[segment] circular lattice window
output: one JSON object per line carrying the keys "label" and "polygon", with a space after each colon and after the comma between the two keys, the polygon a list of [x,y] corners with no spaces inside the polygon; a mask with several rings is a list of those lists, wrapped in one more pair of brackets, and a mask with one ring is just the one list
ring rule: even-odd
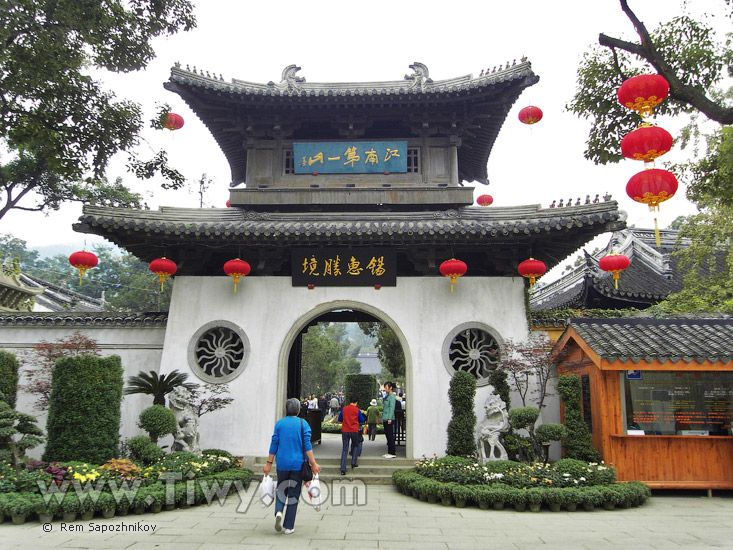
{"label": "circular lattice window", "polygon": [[443,363],[451,374],[460,371],[467,372],[476,378],[477,386],[487,385],[490,373],[499,365],[501,353],[501,344],[499,338],[492,333],[488,327],[479,323],[466,323],[455,328],[446,338],[443,345]]}
{"label": "circular lattice window", "polygon": [[194,334],[189,344],[188,351],[189,364],[196,376],[206,382],[215,383],[225,383],[239,375],[245,368],[250,349],[248,339],[245,333],[236,325],[227,321],[214,321],[203,326]]}

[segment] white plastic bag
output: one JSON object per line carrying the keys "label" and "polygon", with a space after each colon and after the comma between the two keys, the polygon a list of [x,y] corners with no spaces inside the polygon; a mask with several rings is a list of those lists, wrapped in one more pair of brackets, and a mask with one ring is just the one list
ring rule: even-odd
{"label": "white plastic bag", "polygon": [[269,475],[263,476],[263,478],[259,486],[258,496],[261,508],[266,508],[271,505],[275,498],[275,484],[273,478]]}
{"label": "white plastic bag", "polygon": [[312,505],[315,511],[321,511],[322,503],[322,498],[319,478],[318,474],[315,474],[313,480],[307,483],[307,488],[309,497]]}

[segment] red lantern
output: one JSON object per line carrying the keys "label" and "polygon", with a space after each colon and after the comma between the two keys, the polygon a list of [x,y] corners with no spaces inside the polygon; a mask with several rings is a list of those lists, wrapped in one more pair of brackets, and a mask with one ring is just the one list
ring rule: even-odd
{"label": "red lantern", "polygon": [[94,268],[98,263],[98,259],[96,255],[85,250],[72,253],[69,257],[69,262],[74,268],[78,269],[80,274],[79,283],[81,285],[83,277],[87,269]]}
{"label": "red lantern", "polygon": [[644,117],[651,115],[652,109],[661,103],[667,96],[669,92],[669,84],[663,76],[657,74],[652,75],[639,75],[628,79],[622,83],[617,92],[618,99],[621,104],[629,109],[637,111]]}
{"label": "red lantern", "polygon": [[157,275],[161,284],[161,292],[163,291],[163,287],[166,277],[174,275],[177,271],[177,267],[176,263],[164,257],[162,258],[156,259],[150,262],[150,271]]}
{"label": "red lantern", "polygon": [[539,107],[533,106],[527,106],[519,111],[518,118],[522,123],[530,125],[534,124],[538,122],[542,119],[543,115],[542,111]]}
{"label": "red lantern", "polygon": [[457,278],[465,274],[467,270],[467,266],[465,262],[452,258],[452,259],[445,261],[441,264],[439,269],[441,274],[446,277],[449,277],[451,281],[451,294],[453,291],[453,286],[455,283]]}
{"label": "red lantern", "polygon": [[627,158],[635,160],[642,160],[645,162],[650,162],[659,157],[667,153],[672,147],[674,141],[670,133],[662,128],[654,126],[645,125],[626,135],[621,142],[621,150],[623,155]]}
{"label": "red lantern", "polygon": [[541,261],[531,258],[524,261],[519,264],[518,269],[519,274],[529,279],[530,285],[530,292],[537,278],[543,275],[546,271],[546,265]]}
{"label": "red lantern", "polygon": [[648,204],[651,212],[653,209],[659,210],[659,204],[673,197],[678,188],[678,183],[676,177],[668,170],[656,169],[648,169],[634,175],[627,184],[626,191],[629,197],[638,202]]}
{"label": "red lantern", "polygon": [[231,208],[231,205],[229,200],[226,201],[226,206],[227,208]]}
{"label": "red lantern", "polygon": [[477,204],[481,206],[488,206],[492,204],[493,202],[493,197],[487,194],[483,194],[485,195],[480,195],[477,199]]}
{"label": "red lantern", "polygon": [[247,262],[238,258],[226,262],[223,267],[225,273],[233,278],[234,284],[234,293],[236,293],[237,284],[239,281],[240,277],[244,277],[249,274],[251,270],[250,266]]}
{"label": "red lantern", "polygon": [[602,257],[599,261],[599,267],[604,271],[612,273],[616,289],[618,289],[619,272],[628,268],[630,264],[630,260],[626,255],[614,253],[610,253],[609,255]]}
{"label": "red lantern", "polygon": [[173,113],[169,113],[164,116],[163,125],[166,128],[172,131],[177,130],[183,127],[184,123],[184,119],[180,115]]}

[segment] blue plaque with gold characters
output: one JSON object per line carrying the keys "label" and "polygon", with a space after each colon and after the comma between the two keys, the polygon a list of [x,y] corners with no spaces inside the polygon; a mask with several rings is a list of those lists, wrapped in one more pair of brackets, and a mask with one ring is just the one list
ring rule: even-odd
{"label": "blue plaque with gold characters", "polygon": [[315,172],[329,174],[396,173],[405,173],[407,169],[407,141],[378,141],[370,142],[354,141],[352,142],[310,142],[293,144],[295,174],[311,174]]}

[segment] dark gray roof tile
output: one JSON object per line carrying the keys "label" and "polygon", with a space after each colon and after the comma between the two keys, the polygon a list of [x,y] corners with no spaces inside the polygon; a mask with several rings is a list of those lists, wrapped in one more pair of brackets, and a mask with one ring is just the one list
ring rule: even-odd
{"label": "dark gray roof tile", "polygon": [[658,361],[663,362],[703,363],[709,361],[716,363],[733,363],[733,319],[704,319],[686,318],[664,319],[599,319],[583,318],[570,320],[568,327],[574,329],[583,340],[603,359],[613,363],[617,361],[638,363]]}

